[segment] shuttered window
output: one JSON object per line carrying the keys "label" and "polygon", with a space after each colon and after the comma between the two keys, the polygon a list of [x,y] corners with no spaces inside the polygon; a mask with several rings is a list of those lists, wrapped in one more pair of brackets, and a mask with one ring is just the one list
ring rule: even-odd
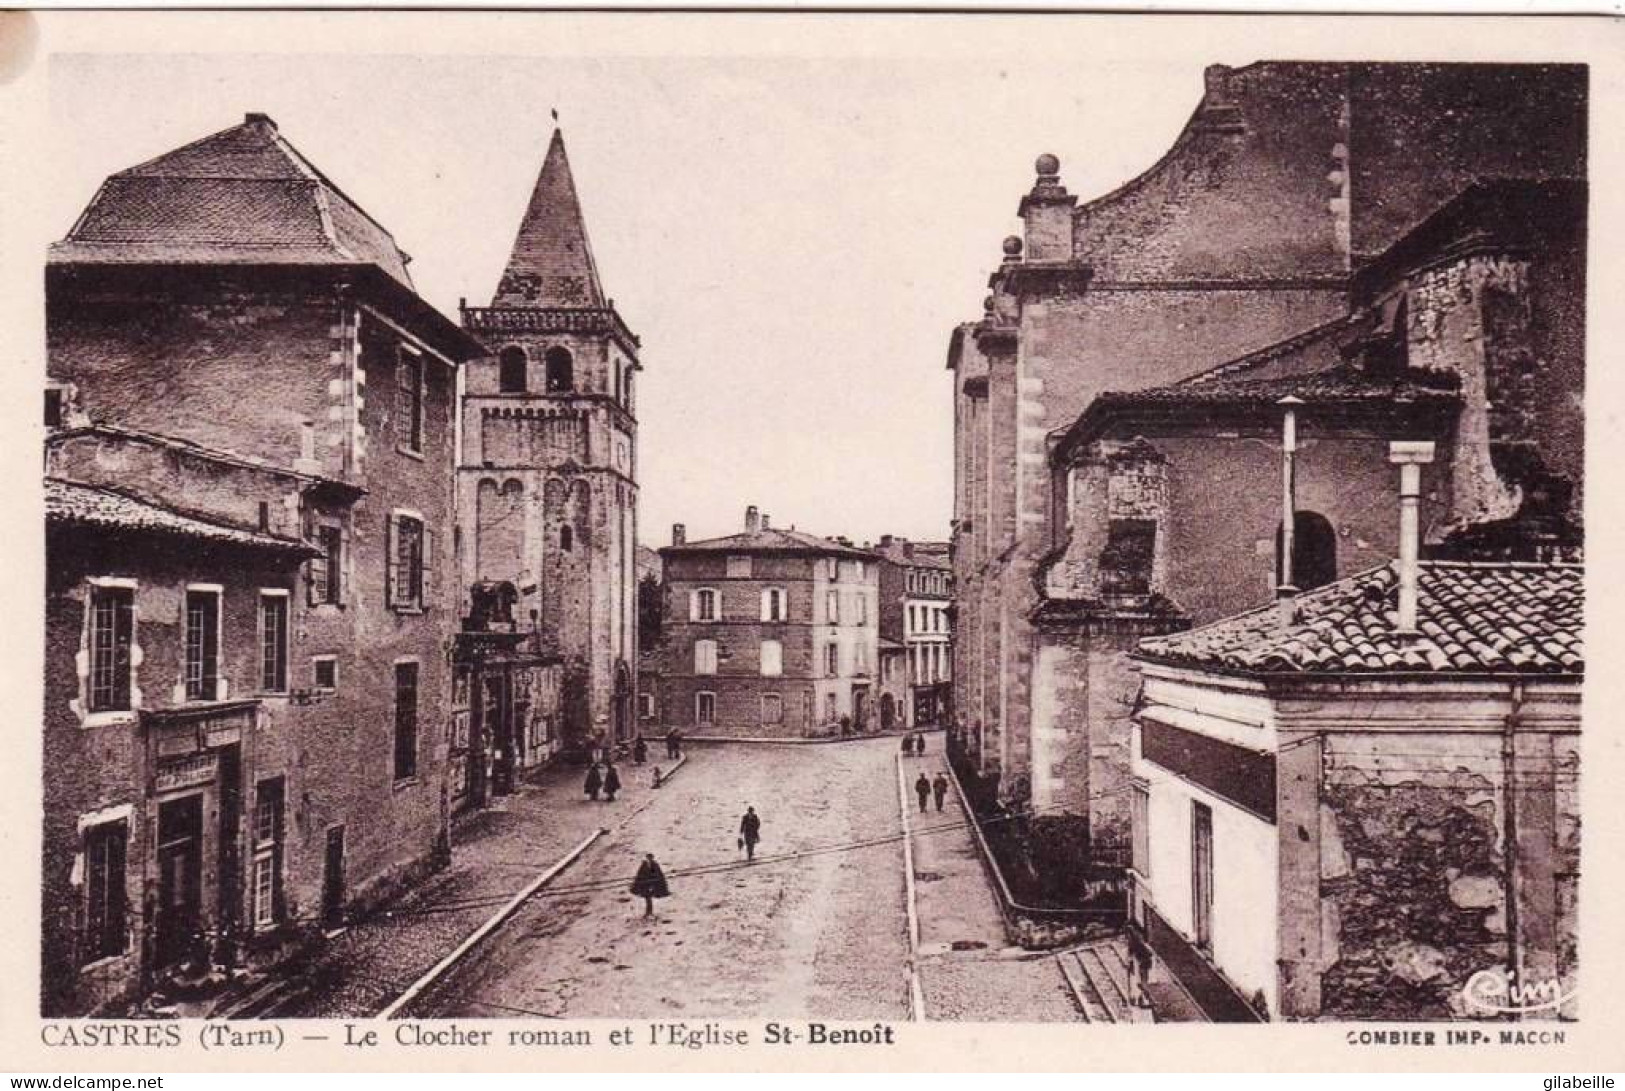
{"label": "shuttered window", "polygon": [[127,945],[126,922],[126,880],[127,824],[121,820],[91,826],[84,833],[84,847],[86,904],[83,961],[87,962],[124,953]]}
{"label": "shuttered window", "polygon": [[765,640],[761,642],[760,653],[760,675],[765,676],[780,676],[783,672],[783,662],[782,643],[777,640]]}
{"label": "shuttered window", "polygon": [[401,447],[414,453],[421,453],[423,449],[424,425],[424,380],[423,361],[415,354],[402,348],[398,363],[398,410],[399,420],[397,441]]}
{"label": "shuttered window", "polygon": [[694,673],[701,675],[711,675],[717,673],[717,645],[715,641],[709,640],[697,640],[694,645]]}
{"label": "shuttered window", "polygon": [[388,548],[387,599],[390,607],[399,610],[420,610],[424,608],[427,577],[433,566],[433,536],[415,516],[397,513],[390,518]]}

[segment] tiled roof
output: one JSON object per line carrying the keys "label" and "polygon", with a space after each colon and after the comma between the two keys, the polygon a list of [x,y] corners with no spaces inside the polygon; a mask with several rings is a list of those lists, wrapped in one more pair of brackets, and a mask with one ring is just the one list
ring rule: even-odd
{"label": "tiled roof", "polygon": [[242,123],[109,177],[64,240],[51,247],[52,263],[196,263],[221,264],[374,265],[408,288],[407,260],[387,230],[365,213],[279,134],[274,123],[260,115],[252,115]]}
{"label": "tiled roof", "polygon": [[175,535],[212,542],[305,555],[313,551],[303,542],[267,533],[247,530],[206,520],[108,489],[48,477],[44,482],[47,523],[72,524],[109,530],[134,531]]}
{"label": "tiled roof", "polygon": [[1355,575],[1296,597],[1296,620],[1284,624],[1279,606],[1272,605],[1183,633],[1142,641],[1138,655],[1148,660],[1250,674],[1444,674],[1583,675],[1583,640],[1584,570],[1582,565],[1550,563],[1421,562],[1418,586],[1418,635],[1407,639],[1397,634],[1397,568],[1391,564]]}
{"label": "tiled roof", "polygon": [[1347,366],[1341,366],[1308,374],[1258,378],[1217,374],[1202,381],[1189,381],[1132,392],[1112,392],[1099,395],[1097,403],[1109,406],[1144,406],[1188,404],[1273,405],[1283,397],[1294,396],[1312,404],[1438,400],[1449,401],[1457,398],[1457,383],[1451,374],[1411,368],[1394,373],[1377,374]]}
{"label": "tiled roof", "polygon": [[740,554],[754,552],[812,552],[873,560],[874,553],[805,532],[775,528],[685,543],[680,546],[667,546],[660,553],[703,552],[723,552]]}

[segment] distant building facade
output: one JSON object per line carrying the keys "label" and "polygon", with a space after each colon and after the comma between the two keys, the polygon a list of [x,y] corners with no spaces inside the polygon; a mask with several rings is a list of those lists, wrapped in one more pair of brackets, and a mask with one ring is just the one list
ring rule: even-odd
{"label": "distant building facade", "polygon": [[[492,351],[469,366],[464,387],[459,492],[462,588],[498,584],[513,588],[514,623],[532,632],[533,654],[558,660],[557,718],[537,744],[547,752],[565,751],[577,756],[635,733],[637,720],[637,439],[635,391],[639,343],[603,291],[561,134],[555,130],[505,270],[488,307],[462,307],[462,323]],[[509,738],[524,730],[505,712],[496,724]]]}
{"label": "distant building facade", "polygon": [[453,481],[456,370],[481,347],[417,295],[395,240],[287,142],[267,116],[250,114],[243,123],[110,177],[47,262],[47,526],[43,1010],[68,1015],[119,1005],[169,979],[274,954],[302,932],[339,921],[416,876],[447,848],[447,721],[453,679],[446,651],[457,628],[455,586],[440,559],[454,538]]}
{"label": "distant building facade", "polygon": [[884,535],[874,549],[881,561],[881,637],[903,645],[908,693],[900,711],[902,724],[911,727],[940,727],[952,706],[952,631],[953,575],[947,542],[916,542]]}
{"label": "distant building facade", "polygon": [[[1129,657],[1136,645],[1258,604],[1286,587],[1320,585],[1395,555],[1389,440],[1436,440],[1439,484],[1423,502],[1430,544],[1454,555],[1563,550],[1577,538],[1582,453],[1585,70],[1558,66],[1271,63],[1208,70],[1204,97],[1186,128],[1160,163],[1110,195],[1082,204],[1063,187],[1055,157],[1040,157],[1035,185],[1019,204],[1025,234],[1008,240],[982,319],[956,330],[948,354],[956,385],[956,656],[955,749],[1008,807],[1030,817],[1027,844],[1037,869],[1110,878],[1129,860],[1131,716],[1140,680]],[[1282,566],[1282,452],[1289,406],[1301,431],[1288,565]]]}
{"label": "distant building facade", "polygon": [[682,525],[674,526],[672,544],[661,550],[665,599],[659,707],[662,725],[692,736],[810,737],[876,729],[880,662],[877,558],[866,550],[803,532],[774,528],[751,506],[743,533],[689,543]]}

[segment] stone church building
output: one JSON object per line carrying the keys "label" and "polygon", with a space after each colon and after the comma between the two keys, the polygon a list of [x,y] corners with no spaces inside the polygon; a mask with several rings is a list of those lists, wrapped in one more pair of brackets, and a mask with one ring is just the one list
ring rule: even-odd
{"label": "stone church building", "polygon": [[[1026,867],[1062,876],[1120,877],[1129,857],[1131,728],[1141,679],[1129,657],[1140,641],[1204,624],[1391,559],[1397,550],[1388,443],[1434,441],[1441,453],[1421,513],[1430,556],[1532,558],[1564,553],[1577,539],[1582,446],[1586,71],[1579,67],[1264,62],[1237,69],[1212,66],[1192,119],[1159,163],[1106,196],[1080,203],[1063,185],[1055,156],[1039,157],[1034,184],[1018,205],[1024,234],[1006,240],[983,317],[954,331],[948,356],[956,394],[956,712],[953,741],[965,769],[1022,818]],[[1296,446],[1290,539],[1283,558],[1283,454]]]}
{"label": "stone church building", "polygon": [[[635,730],[637,485],[635,391],[639,343],[605,294],[592,254],[562,135],[556,129],[500,282],[488,307],[462,306],[462,323],[492,354],[466,366],[462,407],[462,451],[458,475],[461,587],[500,588],[505,600],[501,625],[529,631],[531,662],[557,665],[556,723],[533,739],[541,751],[577,754],[631,736]],[[508,762],[512,753],[493,748],[493,761]],[[512,717],[500,698],[497,715]]]}

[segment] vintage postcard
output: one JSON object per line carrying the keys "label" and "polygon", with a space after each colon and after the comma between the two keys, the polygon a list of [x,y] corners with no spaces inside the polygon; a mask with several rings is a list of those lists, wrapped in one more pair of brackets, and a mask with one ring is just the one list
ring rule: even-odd
{"label": "vintage postcard", "polygon": [[0,17],[7,436],[7,681],[15,741],[4,783],[6,947],[0,1048],[20,1071],[1173,1068],[1617,1070],[1621,830],[1612,524],[1618,477],[1622,25],[1607,19],[918,14],[349,12],[13,13]]}

